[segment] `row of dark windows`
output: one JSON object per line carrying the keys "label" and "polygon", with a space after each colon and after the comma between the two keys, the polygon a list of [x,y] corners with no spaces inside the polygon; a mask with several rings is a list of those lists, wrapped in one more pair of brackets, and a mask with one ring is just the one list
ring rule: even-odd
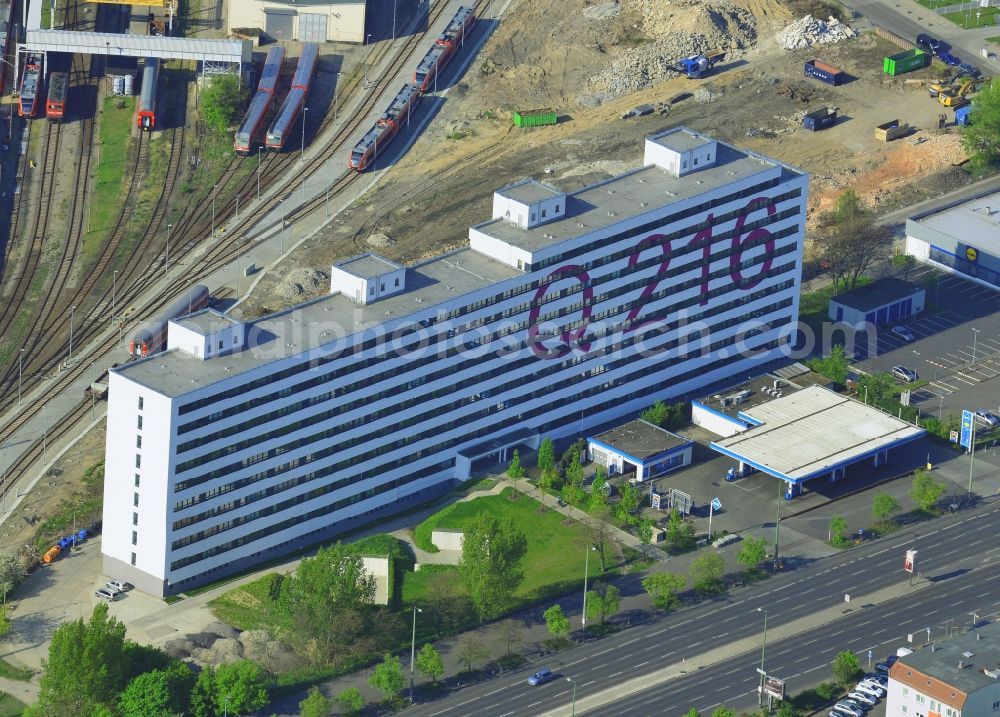
{"label": "row of dark windows", "polygon": [[[308,512],[262,528],[252,533],[198,553],[171,562],[171,570],[175,570],[227,552],[241,546],[269,536],[315,518],[330,514],[353,502],[361,501],[369,492],[373,495],[391,490],[412,480],[440,472],[440,463],[410,474],[406,477],[391,481],[375,489],[315,509]],[[523,414],[513,415],[491,426],[483,428],[461,437],[442,442],[433,448],[434,452],[446,450],[486,435],[494,435],[508,427],[555,410],[618,386],[622,386],[663,370],[665,366],[661,363],[649,366],[642,370],[568,396],[561,397]],[[678,376],[669,377],[655,383],[645,384],[627,394],[616,396],[616,400],[623,403],[642,397],[660,393],[671,386],[687,381],[743,359],[739,352],[698,367]],[[787,342],[788,337],[774,339],[754,349],[761,353],[772,350]],[[711,350],[718,350],[736,340],[732,338],[713,343]],[[398,462],[402,464],[412,463],[413,459],[409,457]],[[577,420],[572,416],[563,416],[564,421]]]}
{"label": "row of dark windows", "polygon": [[[257,501],[342,470],[346,462],[340,462],[326,468],[317,470],[263,489],[197,514],[173,522],[173,529],[178,530],[198,522],[213,518]],[[345,450],[359,443],[391,434],[440,414],[450,412],[467,403],[467,399],[462,399],[368,435],[340,443],[338,447]],[[254,475],[251,480],[245,478],[228,485],[176,503],[174,507],[176,511],[215,497],[220,494],[243,487],[270,475],[265,471]],[[395,449],[437,433],[442,433],[492,413],[489,409],[465,416],[393,444]],[[305,500],[344,487],[350,483],[350,479],[342,479],[329,484],[326,488],[314,490],[305,497],[297,500]],[[755,311],[754,316],[763,316],[790,306],[793,299],[788,298]],[[506,401],[509,408],[551,390],[551,385],[523,397]],[[316,459],[316,454],[310,454],[307,460],[295,460],[276,468],[278,474]],[[772,328],[768,323],[745,333],[746,339]],[[720,329],[745,321],[747,317],[737,317],[719,325]],[[497,388],[497,393],[501,393],[525,380],[514,381]],[[260,440],[268,440],[276,436],[266,433]],[[562,383],[572,383],[577,380],[574,376]],[[247,520],[234,519],[235,526]],[[593,375],[593,371],[587,371],[581,377]],[[380,413],[397,412],[395,408]],[[384,468],[380,466],[374,471],[383,472]]]}
{"label": "row of dark windows", "polygon": [[[339,406],[292,423],[272,431],[264,437],[255,435],[233,444],[180,463],[176,467],[175,471],[178,475],[204,464],[267,440],[294,432],[304,427],[325,421],[349,410],[346,406]],[[734,290],[734,285],[724,285],[708,292],[707,296],[697,295],[684,301],[661,308],[655,317],[651,316],[644,317],[645,322],[664,317],[689,305],[693,305]],[[781,275],[793,269],[795,265],[794,261],[778,267],[774,267],[760,279]],[[674,291],[676,287],[669,287],[646,298],[642,304],[661,299],[665,295]],[[438,376],[432,375],[434,379],[454,374],[466,367],[448,366],[441,369]],[[536,378],[562,370],[563,366],[558,365],[535,372]],[[702,316],[707,317],[728,309],[727,304],[705,310]],[[478,384],[488,379],[488,373],[481,373],[466,381],[471,385]],[[604,327],[602,335],[606,336],[620,330],[621,323]],[[190,479],[177,483],[175,490],[182,490],[192,486]],[[609,310],[619,314],[631,309],[631,306],[622,305]],[[507,373],[513,370],[510,360],[496,370]],[[474,357],[462,362],[472,365],[482,364],[482,357]],[[357,419],[356,423],[376,421],[373,414]],[[384,410],[390,413],[404,410],[400,404],[396,404]],[[447,393],[454,392],[459,386],[452,384],[441,390]],[[433,396],[422,395],[414,399],[420,403],[430,400]],[[348,429],[340,427],[329,429],[331,436]],[[518,365],[537,360],[534,356],[519,360]],[[375,402],[371,396],[365,396],[363,402],[369,404]],[[207,476],[196,479],[199,483],[212,478],[210,472]],[[740,297],[742,303],[754,300],[748,296]],[[366,379],[368,385],[375,383],[375,379]],[[290,450],[298,446],[291,444],[284,450]],[[675,322],[665,330],[670,330],[679,323]],[[255,457],[249,457],[248,462],[256,462]],[[584,318],[576,323],[583,324]],[[568,328],[576,328],[573,324]],[[399,393],[395,387],[393,391]],[[773,288],[766,291],[772,292]]]}
{"label": "row of dark windows", "polygon": [[[623,238],[629,238],[655,230],[665,224],[675,222],[696,215],[737,200],[754,197],[781,184],[780,176],[736,192],[715,198],[687,208],[662,219],[657,219],[618,235],[589,243],[584,247],[577,247],[539,261],[532,264],[532,269],[535,270],[571,260],[595,249],[599,249]],[[741,208],[720,217],[723,222],[738,217],[745,209]],[[801,190],[797,189],[774,198],[778,201],[801,195]],[[681,232],[677,238],[687,235]]]}
{"label": "row of dark windows", "polygon": [[[431,419],[435,416],[454,411],[461,404],[461,400],[450,405],[440,406],[408,420],[325,448],[309,455],[308,460],[296,459],[275,470],[265,470],[235,482],[232,489],[241,488],[307,462],[320,460],[359,444],[398,432],[402,429]],[[329,472],[338,471],[426,437],[482,418],[496,412],[495,403],[488,408],[457,418],[443,425],[437,425],[421,433],[409,436],[333,465],[329,468]],[[261,459],[269,459],[308,444],[334,437],[348,429],[339,426],[261,454]],[[175,493],[210,480],[237,472],[244,467],[243,463],[235,463],[177,484]],[[547,392],[554,393],[565,385],[571,385],[581,378],[577,373],[554,385],[549,384],[530,394],[506,400],[505,405],[515,406]],[[496,388],[497,395],[525,384],[542,380],[565,367],[551,368],[512,380]],[[633,345],[638,337],[629,337],[606,348],[592,351],[588,359],[611,354]],[[754,318],[786,308],[792,304],[792,299],[788,297],[752,313]],[[793,279],[760,291],[754,299],[782,291],[794,285]],[[637,340],[648,340],[677,328],[673,325],[650,330],[641,335]],[[633,355],[608,364],[602,371],[617,368],[635,360]],[[491,370],[490,377],[511,374],[512,367],[505,365]],[[682,340],[675,339],[656,349],[663,353],[682,344]],[[185,508],[202,500],[188,498],[174,508]],[[383,410],[378,418],[400,411],[398,405]],[[225,491],[214,489],[202,495],[205,501]],[[746,320],[747,316],[730,318],[725,324],[734,325]],[[351,423],[358,425],[377,420],[373,415]],[[276,431],[259,437],[260,443],[276,437]],[[667,362],[672,365],[685,361],[687,357],[671,359]],[[383,465],[373,469],[383,472],[392,467]],[[441,395],[450,394],[453,388],[441,389]]]}
{"label": "row of dark windows", "polygon": [[[348,355],[361,353],[382,344],[401,339],[405,334],[398,332],[391,336],[377,336],[327,356],[311,359],[218,393],[179,406],[178,413],[182,415],[220,401],[232,398],[300,373],[314,369]],[[569,253],[578,255],[634,237],[709,208],[730,202],[741,197],[754,195],[778,185],[778,180],[770,180],[752,188],[705,203],[696,210],[686,210],[675,217],[667,217],[589,244]],[[513,296],[535,290],[542,284],[553,281],[551,276],[528,283],[455,310],[442,317],[452,319],[491,304],[498,303]],[[683,238],[709,226],[708,222],[703,221],[694,226],[673,232],[667,238]],[[800,196],[800,190],[796,189],[762,203],[758,209],[765,209],[768,205]],[[635,248],[629,248],[594,262],[592,266],[602,265],[633,253]],[[743,213],[744,208],[713,219],[712,225],[721,224]],[[746,225],[743,232],[779,219],[769,217]],[[364,368],[368,363],[362,359],[352,370]],[[408,332],[417,332],[416,326],[410,326]]]}
{"label": "row of dark windows", "polygon": [[[443,362],[460,352],[460,348],[454,347],[445,355],[433,354],[413,359],[402,366],[394,367],[324,393],[254,417],[177,445],[178,455],[223,438],[240,433],[331,398],[343,396],[378,384],[394,377],[407,374],[436,361]],[[282,397],[344,378],[344,372],[330,372],[313,378],[296,386],[293,390],[270,394],[234,407],[246,411]],[[650,277],[644,277],[594,297],[592,304],[599,304],[631,292],[654,281],[662,281],[690,270],[690,268],[673,268]],[[406,383],[383,389],[387,392],[400,393],[443,376],[455,374],[482,362],[483,358],[477,355]],[[670,287],[671,292],[679,293],[687,289],[730,274],[730,267],[725,267],[706,276],[696,277]],[[797,251],[798,245],[793,243],[778,249],[770,254],[758,256],[743,263],[740,268],[745,269]],[[480,345],[500,340],[505,336],[528,328],[526,320],[480,339]],[[616,306],[589,318],[591,323],[653,300],[651,296],[632,303],[630,307]],[[570,314],[583,306],[577,302],[538,319],[546,321]],[[203,458],[207,460],[242,449],[258,441],[249,439]],[[532,340],[526,339],[503,347],[497,351],[509,355],[526,348]],[[707,295],[700,295],[672,305],[676,311],[705,301]],[[374,401],[373,395],[369,394],[338,410],[343,412]],[[767,240],[773,240],[796,234],[798,227],[793,226],[775,233]],[[746,283],[760,281],[757,275],[723,288],[727,291],[742,289]],[[624,269],[591,282],[598,285],[616,278]],[[181,463],[176,470],[181,473],[188,468],[188,463]],[[654,265],[661,260],[654,258],[646,260],[643,264]],[[656,293],[656,298],[661,298],[665,291]]]}

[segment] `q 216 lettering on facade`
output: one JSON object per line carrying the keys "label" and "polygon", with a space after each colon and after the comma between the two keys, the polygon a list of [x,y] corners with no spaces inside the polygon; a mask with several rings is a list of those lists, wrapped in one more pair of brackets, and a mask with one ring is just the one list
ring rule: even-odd
{"label": "q 216 lettering on facade", "polygon": [[[589,274],[580,265],[565,265],[550,272],[548,276],[550,280],[538,288],[532,300],[529,315],[528,342],[537,358],[556,359],[564,357],[575,347],[585,352],[590,350],[591,343],[582,341],[592,316],[594,296]],[[757,227],[744,234],[744,228],[753,212],[765,210],[769,218],[776,214],[776,210],[766,197],[758,197],[751,200],[736,220],[735,233],[731,241],[730,278],[743,290],[749,290],[757,286],[771,269],[775,247],[770,231],[764,227]],[[558,335],[560,344],[547,347],[540,332],[539,318],[544,297],[554,283],[564,279],[575,279],[582,287],[583,298],[579,325]],[[656,273],[647,283],[623,322],[625,333],[634,332],[645,325],[639,319],[639,315],[648,298],[658,291],[661,282],[667,277],[673,255],[673,242],[680,246],[683,240],[669,240],[665,234],[658,233],[642,237],[628,259],[628,269],[632,270],[639,263],[642,252],[658,249],[662,257]],[[713,213],[706,216],[707,227],[699,231],[683,246],[687,249],[702,249],[701,262],[700,306],[707,305],[709,298],[710,259],[713,241],[712,229]],[[746,251],[762,243],[764,247],[764,259],[755,275],[748,277],[743,274],[743,258]]]}

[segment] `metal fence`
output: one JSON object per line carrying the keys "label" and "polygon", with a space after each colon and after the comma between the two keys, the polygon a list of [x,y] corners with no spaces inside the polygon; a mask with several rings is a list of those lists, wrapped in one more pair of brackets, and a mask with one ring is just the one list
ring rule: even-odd
{"label": "metal fence", "polygon": [[983,9],[986,7],[996,7],[1000,6],[1000,0],[989,0],[985,6],[978,0],[974,0],[968,2],[941,7],[932,8],[935,13],[940,14],[944,14]]}

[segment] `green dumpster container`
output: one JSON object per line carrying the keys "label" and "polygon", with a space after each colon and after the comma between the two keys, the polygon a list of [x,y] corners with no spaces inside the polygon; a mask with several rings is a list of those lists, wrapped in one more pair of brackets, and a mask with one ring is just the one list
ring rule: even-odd
{"label": "green dumpster container", "polygon": [[885,73],[894,76],[922,68],[926,66],[929,58],[927,54],[918,49],[913,49],[885,57],[883,63],[883,69]]}
{"label": "green dumpster container", "polygon": [[514,112],[514,124],[518,127],[531,127],[557,124],[558,116],[556,112],[550,109],[534,109],[536,110],[518,111]]}

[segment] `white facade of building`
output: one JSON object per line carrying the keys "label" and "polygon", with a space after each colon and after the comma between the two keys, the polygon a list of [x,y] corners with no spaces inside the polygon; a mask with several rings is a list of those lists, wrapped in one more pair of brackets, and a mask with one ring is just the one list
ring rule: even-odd
{"label": "white facade of building", "polygon": [[360,43],[365,41],[366,0],[238,0],[228,3],[227,32],[240,28],[258,28],[266,31],[271,38],[278,41],[321,42],[326,41]]}
{"label": "white facade of building", "polygon": [[549,201],[561,203],[559,215],[528,229],[502,214],[470,229],[470,246],[405,270],[404,290],[366,304],[341,292],[243,326],[243,347],[218,357],[201,357],[181,346],[111,372],[103,545],[105,570],[155,594],[179,592],[419,503],[466,475],[471,462],[521,443],[536,445],[541,436],[564,437],[638,411],[656,398],[687,396],[710,383],[753,370],[784,355],[797,320],[808,177],[797,170],[720,143],[688,176],[652,162],[676,146],[684,152],[705,138],[681,127],[647,139],[647,166]]}

